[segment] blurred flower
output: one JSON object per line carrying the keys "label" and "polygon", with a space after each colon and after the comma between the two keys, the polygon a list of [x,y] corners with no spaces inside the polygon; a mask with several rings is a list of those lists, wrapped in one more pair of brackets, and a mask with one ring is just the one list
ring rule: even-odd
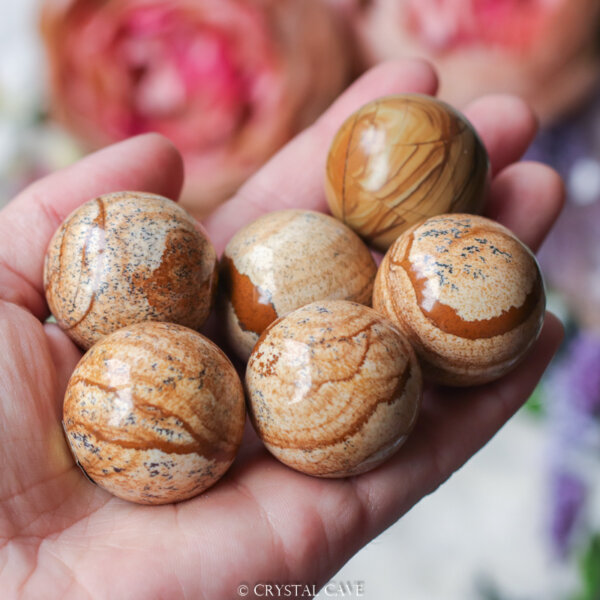
{"label": "blurred flower", "polygon": [[582,480],[574,474],[567,471],[558,471],[553,474],[551,482],[552,513],[551,518],[551,535],[554,547],[557,553],[563,557],[567,554],[572,533],[585,501],[586,495],[586,487]]}
{"label": "blurred flower", "polygon": [[554,167],[565,180],[567,192],[567,202],[562,213],[539,252],[539,258],[547,283],[562,295],[579,326],[600,333],[600,94],[596,94],[583,108],[560,122],[544,128],[539,134],[525,158],[542,162]]}
{"label": "blurred flower", "polygon": [[576,407],[583,413],[594,416],[600,416],[600,337],[587,333],[581,333],[573,342],[570,347],[569,360],[571,367],[569,371],[569,384],[572,400]]}
{"label": "blurred flower", "polygon": [[50,64],[54,114],[93,148],[142,132],[157,131],[169,137],[185,155],[187,183],[183,202],[198,213],[204,213],[235,190],[254,171],[285,142],[315,119],[346,85],[349,70],[343,36],[327,6],[317,0],[71,0],[45,0],[41,22]]}
{"label": "blurred flower", "polygon": [[567,345],[561,357],[554,361],[544,383],[545,392],[550,404],[549,414],[550,418],[550,532],[555,550],[564,558],[570,548],[578,524],[582,524],[590,510],[589,503],[590,495],[597,483],[598,458],[600,454],[600,375],[600,337],[589,332],[578,332]]}
{"label": "blurred flower", "polygon": [[583,327],[600,333],[600,199],[594,202],[577,204],[572,201],[566,208],[552,233],[545,242],[540,252],[539,257],[547,282],[555,289],[561,292],[579,324]]}
{"label": "blurred flower", "polygon": [[549,532],[554,550],[563,558],[572,558],[600,518],[598,497],[598,479],[600,451],[600,160],[600,103],[598,96],[582,110],[540,132],[527,158],[544,162],[556,168],[566,181],[568,203],[538,255],[549,286],[560,294],[571,311],[571,317],[580,328],[565,345],[562,355],[552,363],[544,380],[543,387],[548,406],[549,428],[549,502],[550,513]]}
{"label": "blurred flower", "polygon": [[544,392],[550,403],[549,414],[551,422],[552,462],[562,467],[570,467],[581,462],[582,450],[584,454],[590,450],[596,455],[600,450],[600,404],[600,337],[592,333],[578,331],[565,346],[564,351],[553,362],[544,380]]}
{"label": "blurred flower", "polygon": [[[598,59],[595,46],[600,8],[599,0],[410,0],[354,0],[354,23],[369,64],[388,58],[415,55],[430,59],[439,70],[441,83],[440,96],[459,107],[476,97],[488,92],[507,92],[521,95],[531,103],[543,120],[547,121],[562,113],[591,91],[598,78]],[[348,0],[342,4],[348,12]]]}

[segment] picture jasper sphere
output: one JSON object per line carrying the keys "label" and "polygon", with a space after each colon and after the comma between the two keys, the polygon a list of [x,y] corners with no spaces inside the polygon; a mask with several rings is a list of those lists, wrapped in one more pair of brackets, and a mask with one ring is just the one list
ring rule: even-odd
{"label": "picture jasper sphere", "polygon": [[364,106],[347,119],[336,135],[328,155],[326,173],[326,195],[333,215],[347,224],[375,248],[385,251],[401,233],[417,222],[438,214],[454,212],[481,212],[487,185],[489,165],[486,151],[472,126],[461,114],[445,103],[425,95],[397,95],[378,99]]}
{"label": "picture jasper sphere", "polygon": [[229,360],[217,346],[199,333],[179,325],[147,321],[117,331],[97,343],[82,358],[68,383],[63,410],[63,424],[68,442],[79,465],[94,482],[119,498],[143,504],[161,504],[181,501],[199,494],[215,483],[225,472],[233,461],[241,442],[245,419],[244,396],[241,381]]}
{"label": "picture jasper sphere", "polygon": [[540,332],[545,312],[545,296],[542,278],[535,257],[508,229],[486,218],[464,214],[436,216],[406,232],[388,250],[378,271],[373,298],[374,308],[395,322],[408,337],[421,361],[425,376],[448,385],[470,385],[488,382],[505,374],[521,360]]}
{"label": "picture jasper sphere", "polygon": [[400,447],[414,426],[420,406],[422,390],[421,371],[411,345],[393,324],[369,307],[345,301],[323,301],[310,304],[295,311],[271,325],[262,335],[249,360],[246,375],[249,409],[254,427],[270,452],[283,463],[301,472],[322,477],[344,477],[361,473],[380,465]]}
{"label": "picture jasper sphere", "polygon": [[217,260],[215,250],[206,235],[183,209],[167,198],[140,192],[119,192],[98,197],[81,206],[69,216],[53,236],[46,255],[44,277],[47,302],[57,322],[79,346],[85,349],[106,335],[122,327],[146,320],[174,322],[197,330],[208,317],[214,298]]}
{"label": "picture jasper sphere", "polygon": [[232,347],[241,358],[246,360],[264,329],[277,318],[313,301],[327,299],[343,299],[365,304],[371,303],[373,285],[377,268],[369,250],[356,234],[339,221],[325,214],[302,210],[283,210],[267,214],[238,232],[227,245],[221,263],[221,280],[223,292],[221,307],[224,311],[227,334]]}

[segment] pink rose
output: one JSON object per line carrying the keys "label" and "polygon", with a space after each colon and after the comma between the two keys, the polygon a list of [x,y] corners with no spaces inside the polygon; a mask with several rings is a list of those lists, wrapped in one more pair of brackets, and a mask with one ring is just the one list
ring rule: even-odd
{"label": "pink rose", "polygon": [[47,0],[43,7],[42,26],[50,67],[53,113],[90,147],[98,147],[145,131],[157,131],[169,137],[185,155],[187,180],[183,203],[203,214],[230,194],[293,135],[313,121],[346,85],[349,72],[343,35],[327,7],[317,0]]}
{"label": "pink rose", "polygon": [[597,0],[407,0],[328,0],[344,7],[345,13],[351,12],[355,30],[361,42],[367,65],[389,58],[404,56],[421,56],[434,63],[440,74],[440,96],[459,107],[483,93],[506,92],[517,94],[529,101],[542,119],[548,121],[562,114],[587,95],[598,81],[599,62],[596,50],[600,5]]}

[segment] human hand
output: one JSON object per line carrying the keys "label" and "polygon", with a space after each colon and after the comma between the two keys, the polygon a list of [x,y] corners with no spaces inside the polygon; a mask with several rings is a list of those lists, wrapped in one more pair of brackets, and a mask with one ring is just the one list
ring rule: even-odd
{"label": "human hand", "polygon": [[[524,364],[495,383],[468,389],[427,388],[416,429],[398,453],[378,469],[349,479],[323,480],[297,473],[274,460],[248,428],[238,459],[219,483],[201,496],[179,504],[151,507],[131,504],[114,497],[88,482],[72,460],[61,429],[62,400],[68,378],[82,354],[55,324],[43,324],[48,314],[42,283],[43,257],[51,235],[68,213],[88,199],[114,190],[137,189],[177,198],[183,181],[182,161],[172,146],[161,137],[149,134],[108,148],[32,185],[0,213],[0,424],[2,477],[0,483],[0,589],[8,597],[180,598],[235,599],[241,582],[248,582],[250,599],[255,582],[302,583],[319,588],[364,544],[395,521],[423,496],[433,491],[494,435],[529,396],[561,340],[561,325],[549,314],[540,337]],[[361,78],[310,128],[289,144],[244,186],[232,200],[221,207],[204,223],[219,253],[236,230],[268,210],[294,207],[327,210],[322,183],[328,145],[340,123],[354,110],[374,97],[404,91],[435,93],[436,77],[425,63],[404,61],[380,65]],[[538,247],[558,214],[563,198],[562,183],[554,171],[536,163],[516,163],[535,134],[535,121],[523,102],[504,96],[492,96],[473,103],[466,111],[488,149],[494,175],[486,214],[509,227],[534,250]]]}

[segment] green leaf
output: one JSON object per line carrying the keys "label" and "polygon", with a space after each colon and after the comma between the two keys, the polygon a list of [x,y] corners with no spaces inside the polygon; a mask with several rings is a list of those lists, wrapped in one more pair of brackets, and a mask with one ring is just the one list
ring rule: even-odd
{"label": "green leaf", "polygon": [[600,600],[600,533],[596,533],[591,538],[579,561],[579,569],[583,586],[582,594],[578,598],[578,600]]}
{"label": "green leaf", "polygon": [[528,414],[536,418],[543,418],[546,414],[546,408],[544,400],[543,384],[538,384],[529,398],[523,406],[523,410]]}

